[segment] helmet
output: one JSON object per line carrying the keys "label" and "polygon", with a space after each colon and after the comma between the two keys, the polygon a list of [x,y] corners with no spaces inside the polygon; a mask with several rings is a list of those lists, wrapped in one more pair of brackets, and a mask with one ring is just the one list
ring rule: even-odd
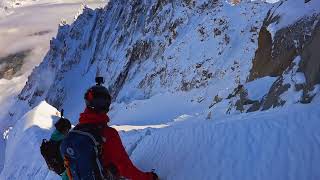
{"label": "helmet", "polygon": [[61,117],[55,124],[55,128],[60,132],[62,132],[69,131],[71,128],[71,124],[69,120],[65,118]]}
{"label": "helmet", "polygon": [[108,112],[111,102],[111,97],[107,89],[103,86],[99,84],[96,85],[88,89],[84,97],[86,104],[87,107],[97,112]]}

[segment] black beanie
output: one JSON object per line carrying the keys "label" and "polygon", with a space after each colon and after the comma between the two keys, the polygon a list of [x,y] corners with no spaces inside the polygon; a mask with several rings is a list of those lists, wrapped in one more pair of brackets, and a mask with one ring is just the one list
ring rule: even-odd
{"label": "black beanie", "polygon": [[69,120],[65,118],[60,118],[55,124],[55,128],[60,132],[62,132],[66,130],[70,130],[71,128],[71,124]]}

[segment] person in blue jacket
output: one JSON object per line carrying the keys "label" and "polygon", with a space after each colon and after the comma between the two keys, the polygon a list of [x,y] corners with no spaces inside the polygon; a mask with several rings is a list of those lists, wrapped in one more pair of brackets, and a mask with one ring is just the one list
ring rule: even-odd
{"label": "person in blue jacket", "polygon": [[[65,118],[60,118],[55,124],[55,129],[51,136],[50,140],[55,141],[61,143],[62,141],[68,133],[71,128],[71,124],[69,120]],[[66,171],[60,175],[62,179],[63,180],[69,180],[68,176],[67,175]]]}

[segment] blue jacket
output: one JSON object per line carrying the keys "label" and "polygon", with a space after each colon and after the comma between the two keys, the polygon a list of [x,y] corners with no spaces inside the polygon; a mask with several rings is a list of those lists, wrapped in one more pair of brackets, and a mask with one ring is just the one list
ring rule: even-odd
{"label": "blue jacket", "polygon": [[[57,130],[55,130],[52,134],[50,138],[50,140],[57,141],[62,141],[65,137],[66,136]],[[62,180],[69,180],[68,176],[67,175],[66,171],[62,173],[61,176]]]}

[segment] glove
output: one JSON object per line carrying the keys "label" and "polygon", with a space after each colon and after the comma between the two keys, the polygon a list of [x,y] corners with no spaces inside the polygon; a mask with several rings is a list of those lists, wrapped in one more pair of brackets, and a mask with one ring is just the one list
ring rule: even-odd
{"label": "glove", "polygon": [[153,176],[153,180],[159,180],[159,179],[158,175],[154,172],[151,172],[151,173]]}

